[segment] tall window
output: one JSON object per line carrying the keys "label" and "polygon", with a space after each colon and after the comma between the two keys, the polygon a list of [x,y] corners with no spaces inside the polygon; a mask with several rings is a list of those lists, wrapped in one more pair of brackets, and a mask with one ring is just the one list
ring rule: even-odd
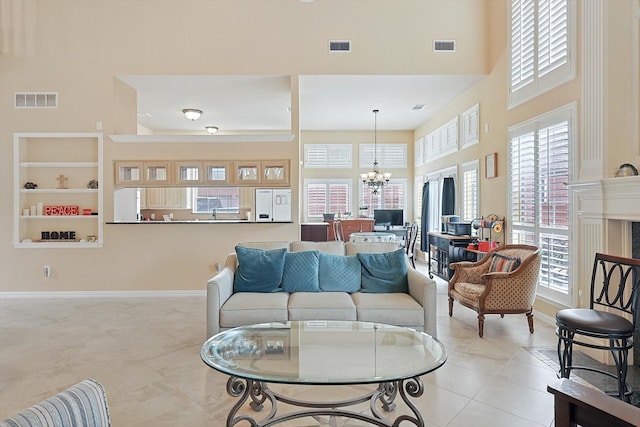
{"label": "tall window", "polygon": [[389,183],[374,195],[370,188],[361,183],[360,188],[360,204],[368,207],[367,213],[367,217],[374,218],[374,209],[401,209],[406,210],[406,179],[394,179],[392,178]]}
{"label": "tall window", "polygon": [[570,154],[572,141],[574,107],[572,106],[545,115],[531,121],[510,129],[510,178],[511,200],[510,207],[511,241],[515,243],[533,244],[541,249],[542,261],[538,290],[540,294],[557,301],[565,303],[570,303],[569,215],[570,211],[569,194],[566,183],[571,181],[572,173]]}
{"label": "tall window", "polygon": [[323,217],[323,213],[338,213],[351,212],[350,201],[352,179],[304,179],[305,196],[304,200],[305,212],[305,217],[307,221],[322,221]]}
{"label": "tall window", "polygon": [[574,78],[575,74],[575,0],[510,0],[510,94],[509,105],[513,106],[532,98]]}
{"label": "tall window", "polygon": [[464,221],[471,221],[479,216],[479,190],[478,186],[479,178],[479,162],[476,160],[461,165],[462,172],[461,187],[461,197],[462,207],[461,216]]}

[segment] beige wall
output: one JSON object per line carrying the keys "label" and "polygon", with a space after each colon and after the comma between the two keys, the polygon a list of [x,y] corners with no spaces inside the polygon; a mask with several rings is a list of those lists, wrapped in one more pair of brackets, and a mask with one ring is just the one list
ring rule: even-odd
{"label": "beige wall", "polygon": [[[484,155],[498,152],[498,178],[480,181],[481,212],[507,214],[507,127],[581,98],[580,70],[577,79],[512,110],[506,110],[507,0],[369,0],[364,8],[362,0],[318,1],[308,4],[295,0],[180,0],[153,2],[142,0],[6,0],[0,3],[0,291],[171,290],[203,290],[205,281],[238,241],[299,238],[298,207],[300,200],[300,142],[370,141],[371,133],[298,133],[298,75],[312,74],[487,74],[486,78],[414,132],[386,133],[379,138],[407,143],[412,154],[413,141],[476,103],[480,103],[481,143],[413,171],[392,171],[397,177],[406,175],[411,195],[414,176],[479,158],[484,178]],[[184,144],[114,143],[105,136],[104,213],[106,221],[113,216],[113,160],[132,158],[149,159],[236,158],[291,158],[295,217],[294,224],[208,225],[104,225],[104,247],[100,249],[17,249],[12,246],[13,187],[12,136],[14,132],[93,132],[97,121],[102,121],[105,134],[135,133],[135,94],[115,77],[126,74],[271,74],[292,76],[292,133],[296,136],[291,143]],[[629,19],[633,0],[608,1],[608,137],[605,163],[608,171],[631,159],[640,167],[640,143],[637,139],[638,115],[632,104],[637,101],[637,70],[628,59],[632,41]],[[11,99],[15,91],[55,91],[60,93],[60,108],[53,110],[14,110]],[[329,55],[326,50],[327,39],[351,39],[355,50],[351,55]],[[432,39],[456,39],[456,53],[436,56],[431,49]],[[42,265],[52,265],[53,275],[48,280],[43,277]],[[304,171],[304,177],[326,172]]]}
{"label": "beige wall", "polygon": [[[205,281],[238,241],[299,238],[298,210],[299,200],[298,76],[302,74],[472,74],[487,73],[485,27],[484,2],[473,0],[394,1],[368,0],[365,8],[360,0],[320,1],[308,4],[295,0],[172,0],[153,2],[142,0],[97,0],[83,3],[75,0],[7,0],[0,2],[0,276],[0,291],[165,290],[203,290]],[[14,132],[94,132],[97,120],[103,123],[104,134],[136,133],[135,94],[115,77],[128,74],[174,75],[189,74],[251,74],[290,75],[292,83],[292,133],[297,137],[290,143],[183,144],[115,143],[104,136],[104,218],[109,221],[113,214],[113,159],[291,158],[295,223],[282,225],[175,225],[134,226],[105,224],[103,249],[17,249],[12,246],[13,192],[12,136]],[[14,110],[11,98],[16,91],[55,91],[60,93],[60,108],[53,110]],[[326,49],[328,39],[351,39],[355,50],[349,55],[330,55]],[[457,39],[458,53],[435,56],[430,43],[435,39]],[[52,265],[52,278],[43,278],[43,265]],[[405,134],[400,139],[411,141]]]}

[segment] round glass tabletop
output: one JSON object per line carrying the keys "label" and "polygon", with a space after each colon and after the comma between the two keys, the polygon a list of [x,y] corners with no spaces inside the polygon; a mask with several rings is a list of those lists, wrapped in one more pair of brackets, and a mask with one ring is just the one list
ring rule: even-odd
{"label": "round glass tabletop", "polygon": [[436,369],[446,362],[446,352],[443,344],[428,334],[401,327],[377,323],[350,321],[294,321],[285,323],[267,323],[235,328],[219,333],[206,341],[201,348],[201,358],[209,366],[228,375],[267,382],[297,384],[360,384],[396,381],[420,376]]}

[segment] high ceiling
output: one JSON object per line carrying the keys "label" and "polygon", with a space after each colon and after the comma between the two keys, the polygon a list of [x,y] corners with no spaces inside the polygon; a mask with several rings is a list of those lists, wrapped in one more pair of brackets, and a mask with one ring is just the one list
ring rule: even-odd
{"label": "high ceiling", "polygon": [[[290,76],[172,76],[128,75],[118,77],[137,91],[138,103],[138,123],[155,132],[205,132],[204,127],[210,125],[219,127],[220,132],[267,131],[291,130],[291,115],[288,109],[291,105]],[[373,128],[373,109],[379,109],[378,130],[413,130],[427,121],[441,108],[457,98],[484,76],[448,75],[444,76],[394,75],[306,75],[300,77],[300,130],[369,130]],[[181,112],[186,108],[196,108],[204,112],[198,121],[188,121]],[[411,110],[414,105],[427,105],[421,110]]]}

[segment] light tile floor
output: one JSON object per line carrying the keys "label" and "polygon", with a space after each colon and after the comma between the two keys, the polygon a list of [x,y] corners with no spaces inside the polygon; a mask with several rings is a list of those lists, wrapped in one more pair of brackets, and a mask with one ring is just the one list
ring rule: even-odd
{"label": "light tile floor", "polygon": [[[0,299],[0,420],[9,416],[85,378],[94,378],[106,386],[113,427],[148,426],[222,426],[234,399],[226,394],[226,377],[204,365],[198,354],[205,337],[205,297],[136,298]],[[445,283],[440,281],[438,287],[438,335],[447,347],[448,359],[442,368],[423,377],[426,391],[416,402],[428,425],[446,427],[489,426],[548,427],[553,425],[553,398],[546,390],[547,384],[556,379],[555,371],[526,349],[542,348],[553,349],[557,345],[553,325],[538,316],[535,320],[535,334],[529,334],[525,315],[487,316],[484,338],[478,338],[476,313],[456,303],[453,317],[449,318]],[[331,400],[355,395],[367,387],[301,387],[279,385],[272,388],[309,401],[327,396]],[[321,417],[287,422],[283,426],[314,426],[323,425],[358,426],[364,424],[350,420],[334,420]]]}

